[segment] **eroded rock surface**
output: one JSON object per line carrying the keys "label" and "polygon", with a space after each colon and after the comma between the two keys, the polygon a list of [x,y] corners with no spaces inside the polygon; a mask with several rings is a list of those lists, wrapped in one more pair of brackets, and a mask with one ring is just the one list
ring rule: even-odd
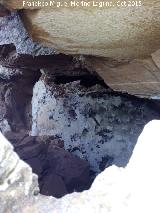
{"label": "eroded rock surface", "polygon": [[125,60],[122,62],[110,59],[99,57],[86,57],[85,60],[85,65],[88,70],[97,72],[104,80],[107,85],[115,91],[119,91],[141,97],[157,99],[160,95],[160,55],[159,51],[156,52],[151,55],[153,56],[147,58],[143,60],[139,60],[125,61]]}
{"label": "eroded rock surface", "polygon": [[[35,40],[40,41],[46,45],[51,46],[61,52],[69,54],[83,54],[117,58],[136,58],[148,56],[153,52],[160,48],[159,41],[160,34],[159,23],[160,25],[159,13],[160,3],[155,0],[145,0],[140,2],[142,3],[137,2],[137,5],[131,6],[126,3],[126,6],[117,5],[117,0],[112,1],[113,6],[109,7],[107,6],[99,7],[93,5],[92,0],[89,7],[81,5],[81,2],[67,0],[61,2],[61,6],[58,8],[55,0],[54,5],[50,6],[50,0],[44,1],[48,3],[48,7],[38,6],[40,7],[34,7],[31,0],[31,5],[28,5],[27,1],[23,5],[23,1],[13,0],[6,0],[2,1],[5,6],[11,9],[27,9],[22,12],[24,22],[30,34]],[[102,1],[98,0],[96,4],[100,3]],[[73,6],[78,2],[79,6]]]}
{"label": "eroded rock surface", "polygon": [[[142,42],[143,38],[139,40],[136,38],[134,42],[140,42],[141,45],[137,44],[132,46],[132,39],[128,37],[127,40],[129,47],[121,41],[119,40],[121,48],[113,48],[113,51],[121,56],[121,58],[117,60],[113,59],[117,57],[111,56],[108,47],[103,46],[96,55],[101,56],[102,51],[107,51],[107,57],[100,58],[94,57],[78,56],[74,57],[63,55],[54,55],[55,51],[52,49],[44,47],[32,41],[25,30],[18,14],[13,13],[9,16],[0,18],[0,35],[1,39],[0,43],[1,45],[13,43],[16,47],[17,51],[16,53],[15,47],[0,46],[0,52],[5,48],[5,55],[0,55],[0,64],[8,68],[23,68],[36,70],[37,69],[51,69],[53,75],[59,75],[61,76],[70,74],[73,75],[83,75],[88,70],[92,73],[97,72],[103,79],[108,86],[114,90],[123,92],[142,97],[159,99],[160,83],[160,73],[159,62],[160,60],[159,47],[157,44],[153,50],[154,42],[158,42],[160,38],[155,39],[153,31],[155,30],[155,36],[157,36],[158,30],[158,25],[155,26],[156,20],[159,16],[158,15],[151,21],[155,21],[150,29],[150,33],[145,32],[144,37],[147,41]],[[69,9],[58,8],[56,12],[51,9],[49,13],[47,9],[43,8],[39,10],[25,11],[29,14],[29,18],[32,23],[37,17],[38,21],[34,26],[41,25],[39,22],[43,21],[43,24],[51,24],[50,22],[58,24],[61,19],[58,18],[61,14],[58,10],[65,10],[64,14],[66,13],[67,17],[69,17],[67,10]],[[130,58],[132,59],[137,58],[139,60],[128,60],[130,48],[134,50],[139,47],[142,50],[135,50],[139,53],[144,49],[140,46],[144,44],[144,48],[149,48],[150,52],[145,59],[140,59],[140,54]],[[87,38],[87,47],[84,49],[90,48],[91,54],[95,55],[92,48],[95,48],[97,44],[100,40],[101,36],[98,36],[96,41],[90,46],[88,46],[88,42],[94,42],[87,37],[91,34],[86,33],[84,40],[81,41],[82,44],[77,46],[77,54],[80,54],[79,49],[84,47]],[[55,38],[61,39],[57,42],[63,45],[61,37],[62,35],[56,25],[56,30],[52,27],[51,29],[46,25],[47,30],[51,30],[55,34],[57,29],[60,34]],[[45,34],[43,39],[47,39],[47,42],[51,40],[55,42],[58,40]],[[33,30],[29,23],[29,31],[31,30],[34,35],[34,29],[38,29],[36,37],[38,37],[41,29],[34,27]],[[57,19],[53,20],[51,15],[47,18],[50,12],[58,15]],[[137,22],[135,25],[132,19],[134,26],[132,29],[137,29],[141,26]],[[74,43],[75,41],[66,40],[73,49]],[[91,16],[90,12],[87,12],[83,7],[82,13],[85,12],[87,16]],[[91,33],[93,38],[97,33],[103,33],[99,30],[96,30],[96,33]],[[111,42],[111,48],[112,46],[112,40],[104,41],[108,45],[110,45],[106,42]],[[14,2],[17,7],[21,2]],[[72,8],[73,12],[78,11],[76,8]],[[65,27],[60,28],[65,31],[66,24],[64,23]],[[84,34],[82,26],[80,33]],[[68,54],[73,54],[73,52],[69,50]],[[71,29],[79,24],[74,24]],[[141,8],[137,8],[139,12],[144,6]],[[80,36],[76,36],[76,40],[80,38]],[[115,32],[112,28],[110,33]],[[60,52],[66,52],[61,49],[60,47]],[[153,11],[148,10],[149,13],[153,13]],[[107,23],[103,23],[104,26],[109,24]],[[127,36],[128,36],[127,32],[123,31]],[[123,56],[124,52],[128,56]],[[115,27],[116,23],[111,24]],[[68,51],[68,45],[65,50]],[[78,60],[74,62],[75,57]],[[104,37],[107,39],[108,34]],[[155,41],[149,41],[146,39],[153,40]],[[10,4],[14,3],[10,0]],[[83,21],[79,21],[79,23],[83,23]],[[94,25],[98,27],[98,23]],[[106,17],[105,21],[109,19]],[[77,34],[72,33],[73,36]],[[153,5],[156,6],[157,2]],[[43,13],[45,14],[45,18],[44,18]],[[145,25],[149,28],[148,24]],[[129,11],[129,8],[125,9]],[[42,19],[48,19],[45,21]],[[118,34],[119,36],[124,34]],[[125,39],[124,35],[122,39]],[[54,47],[58,49],[58,46]],[[121,13],[121,8],[119,8]],[[41,16],[39,20],[39,15]],[[152,49],[150,46],[151,43]],[[121,14],[117,12],[117,14]],[[101,22],[99,22],[100,26]],[[71,33],[70,29],[69,33]],[[14,70],[15,74],[16,70]]]}
{"label": "eroded rock surface", "polygon": [[141,210],[148,213],[153,211],[158,213],[160,209],[159,204],[160,187],[159,180],[160,176],[159,169],[159,152],[160,148],[159,143],[160,134],[159,130],[160,126],[160,121],[153,121],[146,125],[142,133],[139,138],[136,146],[132,156],[126,168],[124,169],[113,166],[107,169],[96,178],[90,190],[84,192],[80,194],[76,193],[66,196],[60,200],[57,200],[55,204],[56,208],[56,213],[65,212],[74,213],[76,208],[78,213],[81,213],[87,209],[87,211],[96,213],[98,212],[103,213],[112,212],[110,213],[125,212],[125,213],[132,212],[137,212]]}
{"label": "eroded rock surface", "polygon": [[32,135],[54,135],[64,141],[65,150],[66,149],[83,159],[87,159],[90,164],[92,169],[97,172],[112,164],[115,164],[119,166],[125,166],[128,162],[137,139],[144,125],[149,121],[156,118],[159,118],[159,114],[147,104],[144,100],[136,99],[132,99],[128,97],[111,94],[106,89],[99,85],[88,88],[81,85],[79,81],[66,84],[62,84],[58,85],[53,82],[46,83],[45,79],[37,82],[33,90],[32,107]]}
{"label": "eroded rock surface", "polygon": [[[51,48],[47,48],[37,43],[32,41],[32,40],[28,35],[17,13],[11,13],[11,15],[2,17],[0,17],[0,45],[14,43],[18,52],[18,53],[36,55],[46,55],[55,53],[55,51]],[[1,8],[0,10],[1,12]]]}

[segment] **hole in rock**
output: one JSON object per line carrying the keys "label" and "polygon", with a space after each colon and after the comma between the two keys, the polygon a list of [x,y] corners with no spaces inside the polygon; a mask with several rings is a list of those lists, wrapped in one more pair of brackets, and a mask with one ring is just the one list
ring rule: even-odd
{"label": "hole in rock", "polygon": [[[38,81],[39,75],[29,85],[29,98],[25,99],[27,103],[26,105],[21,105],[21,111],[18,107],[22,100],[14,96],[16,101],[15,109],[21,113],[20,120],[16,119],[17,117],[12,115],[12,122],[10,122],[10,116],[6,117],[11,127],[10,131],[5,131],[5,136],[11,141],[20,157],[32,167],[34,173],[38,175],[39,181],[40,193],[46,195],[51,195],[58,198],[75,191],[81,191],[89,189],[96,175],[113,164],[119,166],[125,167],[129,160],[138,138],[145,124],[151,120],[160,118],[160,115],[156,107],[157,103],[150,100],[142,99],[131,96],[113,92],[106,86],[102,80],[94,76],[89,75],[81,76],[56,76],[48,81],[42,76]],[[21,97],[27,97],[25,91],[21,89]],[[19,125],[21,120],[23,124],[28,123],[27,125]],[[28,103],[29,107],[28,111],[25,110]],[[18,128],[12,128],[12,123],[16,126]],[[11,99],[11,105],[13,105],[13,99]]]}
{"label": "hole in rock", "polygon": [[91,87],[97,84],[98,84],[105,88],[109,88],[108,87],[100,77],[98,77],[95,75],[87,74],[89,75],[75,76],[55,76],[55,81],[54,79],[55,84],[64,84],[69,83],[74,81],[78,81],[79,80],[81,85],[85,87]]}

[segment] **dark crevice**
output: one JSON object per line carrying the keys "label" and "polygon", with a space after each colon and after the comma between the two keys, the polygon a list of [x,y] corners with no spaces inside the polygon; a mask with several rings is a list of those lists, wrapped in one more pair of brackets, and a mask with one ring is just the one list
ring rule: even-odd
{"label": "dark crevice", "polygon": [[65,84],[76,81],[80,81],[80,85],[81,85],[87,88],[91,87],[97,84],[98,84],[107,89],[109,88],[102,79],[99,79],[101,78],[95,75],[87,74],[89,75],[75,76],[55,76],[54,80],[55,84],[61,85],[59,84]]}

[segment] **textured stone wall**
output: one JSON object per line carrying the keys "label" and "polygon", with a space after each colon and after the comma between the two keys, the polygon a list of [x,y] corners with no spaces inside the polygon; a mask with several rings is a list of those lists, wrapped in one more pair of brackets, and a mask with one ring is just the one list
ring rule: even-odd
{"label": "textured stone wall", "polygon": [[114,94],[110,94],[108,90],[99,85],[88,88],[81,85],[79,81],[65,84],[56,85],[52,80],[48,85],[44,79],[37,82],[33,88],[32,109],[32,135],[55,135],[63,140],[65,148],[66,149],[84,159],[88,160],[93,170],[98,172],[113,163],[119,166],[125,166],[128,162],[130,156],[139,135],[144,125],[149,121],[156,118],[159,119],[159,114],[144,101]]}
{"label": "textured stone wall", "polygon": [[[0,18],[0,44],[5,44],[14,43],[18,53],[29,54],[35,56],[40,56],[38,68],[43,68],[52,64],[57,63],[53,70],[56,70],[56,74],[60,73],[67,74],[73,64],[68,66],[72,59],[66,56],[54,58],[54,54],[62,53],[73,54],[81,67],[85,68],[91,73],[96,72],[103,78],[106,84],[116,91],[119,91],[142,97],[159,99],[160,83],[160,67],[159,63],[160,59],[159,48],[159,2],[152,2],[144,0],[144,5],[139,8],[113,8],[88,10],[83,8],[55,8],[42,8],[39,10],[28,10],[20,12],[23,23],[17,13],[11,13],[9,16],[9,12],[4,13],[4,7],[0,9],[4,17]],[[26,65],[26,59],[28,66],[37,67],[37,59],[33,60],[30,56],[24,56],[18,61]],[[6,5],[10,5],[10,10],[12,7],[19,9],[23,1],[5,1],[1,2]],[[78,54],[87,54],[106,57],[84,56]],[[122,23],[120,17],[124,15]],[[84,72],[80,69],[79,75]],[[92,20],[91,23],[84,20]],[[114,15],[111,13],[115,10]],[[43,46],[51,46],[49,48]],[[36,41],[34,43],[32,38]],[[118,46],[117,49],[114,45]],[[13,63],[13,57],[11,57]],[[42,44],[36,43],[41,42]]]}
{"label": "textured stone wall", "polygon": [[[42,7],[44,6],[36,7],[29,7],[27,3],[23,5],[23,1],[13,0],[3,0],[2,2],[11,9],[21,9],[25,8],[26,10],[22,12],[23,19],[26,26],[32,37],[36,40],[40,41],[46,45],[51,46],[60,52],[63,52],[67,54],[83,54],[125,59],[123,58],[137,58],[149,56],[153,52],[160,48],[159,41],[160,33],[160,20],[159,15],[160,3],[155,0],[142,0],[140,6],[117,6],[117,0],[112,0],[114,7],[104,7],[100,8],[92,6],[88,7],[79,6],[77,7],[72,7],[72,1],[70,0],[65,1],[67,6],[64,5],[64,1],[61,1],[61,7]],[[76,2],[82,2],[77,0],[76,0]],[[95,2],[101,2],[100,0]],[[40,9],[38,10],[32,10],[34,9]]]}

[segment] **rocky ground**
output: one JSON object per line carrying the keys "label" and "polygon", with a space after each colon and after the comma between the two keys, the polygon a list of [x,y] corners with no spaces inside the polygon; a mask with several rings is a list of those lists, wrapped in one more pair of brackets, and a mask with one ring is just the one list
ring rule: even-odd
{"label": "rocky ground", "polygon": [[[120,167],[125,167],[128,163],[138,138],[146,123],[154,119],[159,119],[160,115],[158,101],[154,101],[116,92],[109,88],[99,76],[92,70],[90,70],[84,65],[82,56],[71,56],[59,54],[52,49],[44,47],[40,44],[34,43],[25,30],[17,13],[11,13],[7,10],[0,7],[0,16],[5,16],[0,18],[0,117],[0,130],[12,144],[12,146],[1,136],[2,144],[3,148],[0,157],[0,187],[7,187],[6,182],[9,175],[8,172],[13,171],[18,163],[26,165],[20,161],[18,156],[32,167],[34,173],[38,174],[39,189],[41,194],[46,195],[51,195],[58,198],[75,191],[80,192],[89,189],[93,181],[98,174],[103,171],[107,174],[107,168],[113,165]],[[30,167],[24,166],[29,171],[30,177],[29,187],[32,187],[31,179],[32,175]],[[5,163],[5,157],[10,168],[1,169]],[[15,190],[14,185],[10,192],[13,197]],[[16,161],[10,164],[15,155]],[[89,197],[91,192],[85,192]],[[40,196],[40,201],[46,198]],[[5,153],[5,150],[9,150],[9,154]],[[78,200],[80,194],[75,195]],[[48,197],[45,202],[50,202]],[[1,178],[4,184],[1,184]],[[72,195],[68,200],[72,199]],[[13,147],[16,152],[13,152]]]}
{"label": "rocky ground", "polygon": [[79,193],[75,193],[65,196],[61,199],[55,199],[54,197],[42,196],[39,192],[37,180],[37,176],[33,174],[30,167],[20,159],[14,151],[12,145],[5,139],[1,133],[0,134],[1,147],[0,152],[0,163],[1,167],[0,178],[0,202],[1,204],[0,213],[26,213],[31,211],[35,213],[41,213],[45,212],[49,213],[53,212],[58,213],[72,213],[76,212],[80,213],[86,210],[96,213],[99,212],[105,213],[112,212],[110,213],[125,212],[125,213],[132,212],[137,212],[140,210],[144,212],[159,212],[159,196],[160,186],[159,181],[160,177],[158,169],[159,159],[159,141],[160,133],[159,135],[160,122],[155,120],[146,125],[138,140],[138,142],[128,165],[124,168],[119,168],[115,166],[112,166],[108,168],[97,177],[89,190]]}

